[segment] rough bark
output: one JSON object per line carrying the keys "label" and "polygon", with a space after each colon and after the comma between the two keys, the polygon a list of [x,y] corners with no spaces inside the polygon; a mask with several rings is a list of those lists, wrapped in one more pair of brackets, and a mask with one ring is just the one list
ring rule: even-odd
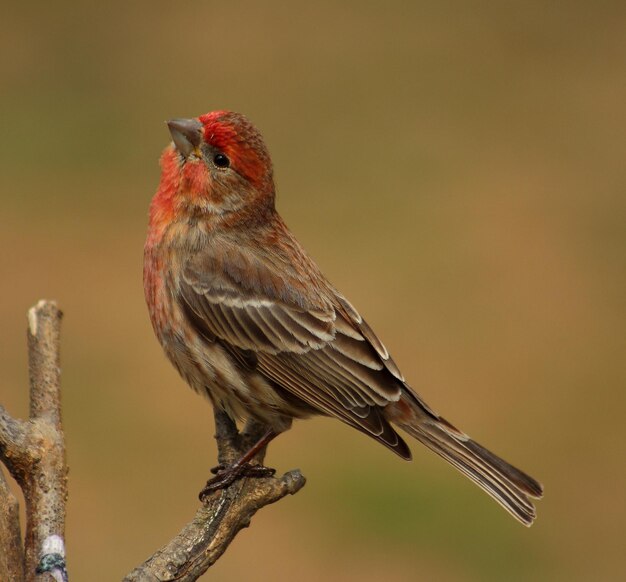
{"label": "rough bark", "polygon": [[21,537],[21,532],[19,518],[19,505],[17,500],[10,490],[7,483],[3,472],[0,467],[0,580],[4,580],[21,582],[24,578],[24,566],[23,559],[24,555]]}

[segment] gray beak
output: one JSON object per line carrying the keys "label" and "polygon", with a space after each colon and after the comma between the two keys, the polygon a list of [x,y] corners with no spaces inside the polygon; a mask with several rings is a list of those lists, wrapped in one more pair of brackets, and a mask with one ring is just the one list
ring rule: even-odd
{"label": "gray beak", "polygon": [[167,122],[168,127],[177,150],[186,158],[199,146],[202,140],[202,132],[203,126],[197,119],[173,119]]}

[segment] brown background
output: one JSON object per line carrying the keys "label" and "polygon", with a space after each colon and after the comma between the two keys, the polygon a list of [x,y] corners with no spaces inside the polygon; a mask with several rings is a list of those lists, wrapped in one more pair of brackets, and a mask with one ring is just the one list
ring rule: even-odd
{"label": "brown background", "polygon": [[410,381],[434,407],[479,440],[543,480],[547,492],[532,530],[521,527],[474,487],[416,444],[413,464],[404,463],[361,435],[327,419],[298,424],[271,447],[268,461],[281,471],[300,466],[310,481],[301,493],[259,514],[215,568],[213,578],[225,581],[462,580],[613,580],[625,569],[624,324],[626,216],[626,13],[623,2],[213,2],[3,3],[0,25],[0,277],[0,400],[15,414],[26,415],[25,312],[39,297],[56,298],[66,313],[63,332],[64,411],[71,474],[67,540],[72,578],[97,582],[118,579],[170,537],[195,512],[197,495],[215,458],[210,408],[187,388],[165,360],[150,328],[142,294],[141,266],[147,207],[158,181],[157,158],[169,139],[163,120],[225,107],[247,113],[266,135],[275,163],[281,213],[333,282],[351,298],[381,336]]}

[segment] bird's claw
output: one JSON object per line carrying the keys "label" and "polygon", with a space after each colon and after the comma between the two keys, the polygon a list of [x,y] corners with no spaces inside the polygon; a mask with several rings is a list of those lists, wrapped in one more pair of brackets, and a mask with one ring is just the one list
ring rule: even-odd
{"label": "bird's claw", "polygon": [[203,502],[212,492],[227,488],[233,483],[238,480],[246,477],[255,478],[271,477],[276,473],[275,469],[263,466],[258,464],[245,463],[241,465],[225,466],[219,465],[211,469],[211,473],[215,474],[216,476],[208,480],[205,486],[199,494],[199,499]]}

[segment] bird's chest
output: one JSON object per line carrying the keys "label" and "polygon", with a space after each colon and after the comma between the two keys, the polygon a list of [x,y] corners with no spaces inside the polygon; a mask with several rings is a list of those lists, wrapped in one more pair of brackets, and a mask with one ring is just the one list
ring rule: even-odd
{"label": "bird's chest", "polygon": [[163,342],[163,335],[168,333],[173,324],[178,319],[177,308],[174,302],[173,290],[176,283],[176,261],[172,261],[173,257],[157,248],[146,248],[144,259],[144,293],[152,325],[158,338]]}
{"label": "bird's chest", "polygon": [[183,317],[177,301],[176,294],[185,265],[192,251],[206,243],[206,233],[201,224],[185,222],[172,224],[157,238],[148,238],[144,251],[144,292],[154,330],[159,337],[182,323]]}

